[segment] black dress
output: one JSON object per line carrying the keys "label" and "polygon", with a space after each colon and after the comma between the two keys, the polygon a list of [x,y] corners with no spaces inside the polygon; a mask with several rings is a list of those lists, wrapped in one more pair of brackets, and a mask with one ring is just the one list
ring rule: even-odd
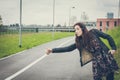
{"label": "black dress", "polygon": [[94,52],[92,53],[93,57],[92,64],[93,72],[94,80],[97,80],[104,76],[107,76],[107,74],[111,74],[110,73],[115,71],[119,69],[119,68],[115,60],[113,55],[110,53],[108,53],[109,49],[100,39],[99,37],[101,37],[108,40],[108,41],[110,45],[113,50],[116,50],[116,46],[113,39],[109,35],[95,29],[91,30],[91,31],[95,36],[95,37],[92,41],[92,42],[94,46]]}

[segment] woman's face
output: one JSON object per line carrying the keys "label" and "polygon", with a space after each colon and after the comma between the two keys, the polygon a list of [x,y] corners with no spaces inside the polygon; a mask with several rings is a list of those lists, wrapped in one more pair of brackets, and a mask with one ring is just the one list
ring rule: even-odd
{"label": "woman's face", "polygon": [[75,33],[78,37],[82,35],[82,33],[83,33],[81,28],[77,25],[75,27]]}

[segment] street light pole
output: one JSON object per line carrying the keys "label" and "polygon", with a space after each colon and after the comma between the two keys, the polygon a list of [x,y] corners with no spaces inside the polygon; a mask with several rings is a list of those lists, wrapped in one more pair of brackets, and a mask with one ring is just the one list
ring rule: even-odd
{"label": "street light pole", "polygon": [[120,0],[119,0],[118,9],[118,20],[120,16]]}
{"label": "street light pole", "polygon": [[21,31],[22,27],[22,0],[20,0],[20,19],[19,32],[19,46],[21,49],[22,45],[22,29]]}
{"label": "street light pole", "polygon": [[69,9],[69,26],[70,28],[70,23],[71,11],[71,6]]}
{"label": "street light pole", "polygon": [[55,31],[54,27],[55,21],[55,0],[53,0],[53,26],[52,37],[54,40],[54,31]]}
{"label": "street light pole", "polygon": [[69,10],[69,31],[70,33],[70,28],[71,24],[70,26],[71,20],[71,9],[74,9],[76,7],[70,7]]}

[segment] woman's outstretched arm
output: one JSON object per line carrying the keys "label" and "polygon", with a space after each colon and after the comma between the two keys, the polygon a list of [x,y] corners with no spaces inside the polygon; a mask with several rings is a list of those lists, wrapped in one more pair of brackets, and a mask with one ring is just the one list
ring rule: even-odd
{"label": "woman's outstretched arm", "polygon": [[76,49],[76,44],[74,44],[76,43],[72,44],[66,47],[55,48],[51,49],[47,49],[46,54],[49,55],[51,53],[59,53],[72,51],[75,49]]}

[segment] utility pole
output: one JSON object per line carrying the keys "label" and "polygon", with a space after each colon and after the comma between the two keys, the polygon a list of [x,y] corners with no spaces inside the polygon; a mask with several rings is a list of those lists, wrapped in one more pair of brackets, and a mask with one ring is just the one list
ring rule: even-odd
{"label": "utility pole", "polygon": [[120,26],[119,25],[120,20],[119,22],[120,12],[120,0],[119,0],[118,4],[119,2],[118,7],[118,18],[117,22],[118,24],[116,25]]}
{"label": "utility pole", "polygon": [[71,9],[74,9],[76,7],[70,7],[69,10],[69,31],[70,33],[70,28],[71,24],[70,26],[71,22]]}
{"label": "utility pole", "polygon": [[118,20],[120,16],[120,0],[119,0],[118,9]]}
{"label": "utility pole", "polygon": [[22,45],[22,0],[20,0],[20,19],[19,32],[19,46],[21,49]]}
{"label": "utility pole", "polygon": [[53,40],[54,40],[54,36],[55,28],[54,30],[55,22],[55,0],[53,0],[53,26],[52,24],[53,28],[52,35]]}

